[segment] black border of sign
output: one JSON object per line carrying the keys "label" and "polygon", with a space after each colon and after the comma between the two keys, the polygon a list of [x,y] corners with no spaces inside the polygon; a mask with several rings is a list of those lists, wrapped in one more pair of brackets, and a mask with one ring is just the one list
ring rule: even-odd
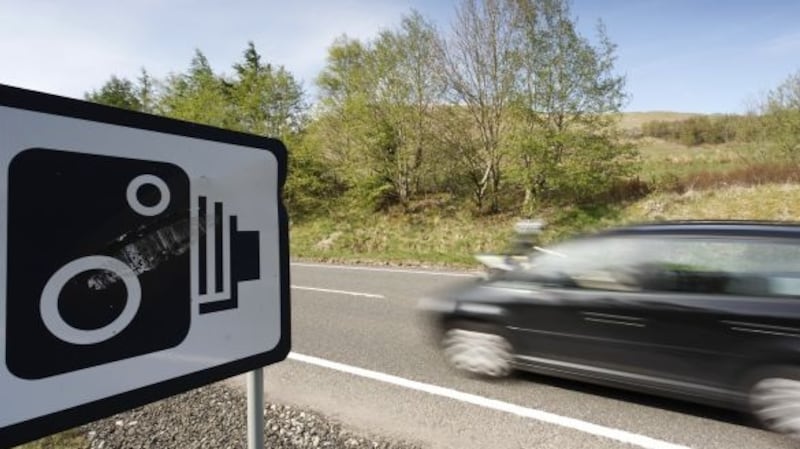
{"label": "black border of sign", "polygon": [[[0,106],[26,110],[163,133],[256,148],[271,152],[278,161],[278,188],[277,197],[280,241],[281,309],[281,335],[278,343],[272,350],[204,370],[129,391],[8,426],[0,429],[0,448],[11,447],[181,393],[283,360],[287,357],[291,346],[288,214],[282,201],[282,195],[287,173],[287,150],[281,141],[158,116],[125,110],[0,84]],[[14,407],[5,402],[2,407]]]}

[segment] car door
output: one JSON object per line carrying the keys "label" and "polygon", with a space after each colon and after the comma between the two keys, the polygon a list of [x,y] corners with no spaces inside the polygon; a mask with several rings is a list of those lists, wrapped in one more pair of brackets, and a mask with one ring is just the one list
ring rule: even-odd
{"label": "car door", "polygon": [[676,264],[682,261],[669,259],[671,254],[677,254],[671,237],[645,237],[612,235],[575,241],[557,247],[530,265],[531,291],[526,298],[520,297],[515,302],[517,310],[510,314],[523,362],[538,366],[546,365],[567,371],[579,371],[590,376],[608,378],[628,383],[651,385],[661,383],[664,388],[679,388],[669,383],[692,383],[705,376],[728,371],[722,363],[736,357],[734,349],[743,337],[729,332],[726,323],[727,297],[711,298],[701,290],[677,292],[675,286],[666,285],[671,281],[659,267],[665,264]]}
{"label": "car door", "polygon": [[680,385],[702,384],[717,387],[728,383],[724,377],[736,371],[732,367],[743,365],[738,351],[745,336],[731,333],[725,319],[732,316],[730,298],[724,295],[647,291],[608,293],[601,290],[588,290],[582,294],[584,301],[575,312],[581,317],[578,332],[584,340],[584,360],[590,365],[604,368],[614,375],[633,383],[662,383],[664,388],[670,388],[669,383],[677,383],[674,387],[680,389]]}
{"label": "car door", "polygon": [[627,260],[633,248],[617,237],[595,237],[576,240],[552,248],[532,259],[530,265],[523,272],[524,278],[514,280],[521,291],[524,284],[527,293],[517,295],[509,311],[509,328],[512,332],[522,361],[537,365],[546,364],[559,365],[566,369],[579,369],[592,364],[606,368],[615,366],[615,361],[628,356],[619,352],[630,350],[626,345],[612,344],[615,340],[636,340],[641,338],[642,320],[637,316],[624,315],[614,309],[632,293],[628,287],[618,282],[615,289],[597,288],[614,283],[603,271],[609,260]]}
{"label": "car door", "polygon": [[710,235],[632,237],[627,243],[637,255],[622,262],[609,260],[605,268],[588,273],[577,271],[570,274],[576,281],[576,288],[568,293],[576,304],[575,310],[581,319],[572,333],[585,341],[583,359],[590,365],[611,370],[632,382],[659,383],[666,389],[705,389],[709,394],[735,387],[745,371],[756,364],[770,360],[786,360],[782,347],[794,347],[800,334],[798,327],[798,295],[800,291],[800,247],[788,241],[730,236],[722,238]]}

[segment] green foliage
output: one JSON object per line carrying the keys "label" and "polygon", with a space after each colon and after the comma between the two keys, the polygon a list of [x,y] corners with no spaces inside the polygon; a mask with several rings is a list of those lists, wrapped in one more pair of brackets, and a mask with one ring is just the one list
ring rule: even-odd
{"label": "green foliage", "polygon": [[304,101],[304,94],[300,85],[288,71],[282,66],[275,68],[269,63],[263,63],[253,43],[249,42],[244,54],[244,60],[234,65],[236,77],[229,87],[231,103],[236,106],[232,108],[234,116],[235,127],[240,130],[256,134],[279,137],[285,137],[302,130],[305,124],[307,107]]}
{"label": "green foliage", "polygon": [[342,36],[337,38],[328,50],[327,64],[316,80],[320,93],[319,108],[321,112],[309,130],[309,135],[318,145],[327,165],[342,179],[349,185],[355,185],[372,173],[365,150],[367,143],[366,135],[371,127],[369,120],[372,115],[370,111],[367,97],[368,85],[366,80],[368,49],[359,41]]}
{"label": "green foliage", "polygon": [[305,95],[300,85],[284,67],[263,62],[253,43],[249,42],[241,60],[233,66],[234,76],[216,73],[203,53],[197,49],[186,72],[172,74],[163,80],[155,80],[145,70],[135,82],[113,77],[99,89],[85,95],[88,100],[113,106],[160,114],[179,119],[256,134],[281,137],[289,149],[289,173],[284,194],[292,216],[296,219],[323,213],[330,208],[330,200],[337,197],[344,189],[342,181],[337,178],[320,154],[318,143],[309,137],[305,129],[308,123]]}
{"label": "green foliage", "polygon": [[615,47],[608,38],[602,25],[598,25],[596,46],[576,31],[568,2],[561,0],[515,1],[515,24],[519,29],[522,59],[520,88],[516,93],[514,105],[517,118],[513,141],[522,170],[521,179],[525,189],[524,208],[529,211],[550,201],[588,202],[603,194],[632,173],[636,159],[634,148],[622,143],[617,128],[618,113],[626,98],[624,78],[614,73]]}
{"label": "green foliage", "polygon": [[89,101],[119,108],[143,112],[152,113],[156,112],[158,100],[158,82],[152,78],[146,70],[142,69],[141,74],[134,83],[126,78],[119,78],[113,74],[108,81],[107,80],[99,90],[94,90],[84,95],[85,99]]}
{"label": "green foliage", "polygon": [[442,88],[434,69],[438,54],[436,30],[422,16],[415,12],[403,18],[398,29],[384,31],[374,40],[364,43],[344,37],[337,39],[329,50],[327,65],[316,81],[321,91],[322,114],[315,130],[326,136],[324,153],[328,154],[337,171],[347,172],[349,184],[358,192],[353,195],[363,200],[367,207],[382,207],[391,202],[406,203],[431,183],[429,177],[433,170],[429,160],[436,144],[431,127],[433,106],[438,102]]}
{"label": "green foliage", "polygon": [[289,152],[288,175],[284,190],[283,197],[292,220],[299,221],[319,216],[327,215],[336,205],[336,199],[344,193],[345,189],[344,183],[336,177],[316,151],[317,146],[313,145],[308,137],[304,134],[292,136],[284,140]]}
{"label": "green foliage", "polygon": [[363,180],[352,188],[348,193],[346,200],[346,204],[351,207],[370,212],[386,211],[389,207],[397,202],[397,196],[395,188],[390,180],[380,175],[376,175]]}
{"label": "green foliage", "polygon": [[575,150],[563,153],[561,163],[555,171],[554,176],[550,176],[550,183],[557,194],[557,200],[578,204],[591,203],[597,198],[603,197],[616,185],[632,176],[635,168],[634,153],[631,146],[618,143],[604,136],[580,134],[568,140],[568,147]]}
{"label": "green foliage", "polygon": [[443,71],[448,87],[448,98],[453,108],[448,111],[461,116],[459,109],[463,108],[466,113],[458,119],[466,119],[469,132],[462,132],[453,136],[453,142],[458,149],[475,206],[480,211],[486,210],[491,213],[499,212],[501,191],[509,150],[505,141],[510,123],[510,108],[519,79],[521,55],[517,44],[519,40],[511,1],[495,0],[462,0],[457,7],[455,20],[449,36],[443,40]]}
{"label": "green foliage", "polygon": [[770,135],[784,156],[793,161],[800,161],[800,70],[789,77],[776,88],[768,93],[762,109],[766,126]]}
{"label": "green foliage", "polygon": [[402,17],[398,26],[364,42],[343,36],[332,42],[325,67],[316,81],[321,97],[311,121],[302,89],[289,72],[264,60],[250,41],[230,75],[215,72],[204,54],[198,49],[186,70],[155,81],[145,72],[135,82],[114,78],[101,89],[86,96],[98,101],[220,127],[282,138],[290,144],[290,174],[284,194],[295,220],[313,216],[344,203],[365,210],[387,210],[398,204],[407,210],[421,197],[445,194],[472,201],[476,212],[516,211],[526,202],[529,214],[549,201],[585,201],[608,189],[627,173],[623,166],[625,150],[610,130],[622,97],[623,80],[613,75],[613,47],[600,30],[601,44],[594,46],[577,34],[566,0],[465,0],[458,8],[459,19],[446,38],[417,11]]}
{"label": "green foliage", "polygon": [[235,75],[231,77],[214,72],[206,56],[198,49],[184,73],[174,73],[162,80],[153,79],[144,69],[136,82],[114,76],[99,89],[86,94],[88,100],[123,108],[159,114],[184,120],[257,134],[287,138],[304,130],[307,122],[305,95],[300,85],[284,67],[263,63],[253,43],[249,42],[241,61],[233,66]]}
{"label": "green foliage", "polygon": [[94,90],[85,94],[85,100],[93,102],[115,107],[132,110],[139,111],[143,110],[143,104],[137,92],[137,88],[130,80],[112,75],[110,79],[98,90]]}
{"label": "green foliage", "polygon": [[398,201],[405,205],[424,188],[432,171],[431,154],[438,146],[430,124],[433,118],[433,108],[442,100],[443,84],[436,69],[439,59],[438,35],[433,26],[418,13],[414,12],[402,19],[399,29],[391,31],[384,31],[373,44],[371,63],[376,88],[373,103],[376,117],[379,121],[378,126],[385,134],[377,149],[376,158],[376,171],[390,182]]}
{"label": "green foliage", "polygon": [[561,240],[577,234],[588,233],[612,226],[623,220],[625,208],[616,204],[596,204],[592,205],[574,206],[552,210],[547,218],[548,225],[542,234],[542,242],[547,244]]}
{"label": "green foliage", "polygon": [[170,75],[165,82],[164,91],[160,101],[160,110],[165,116],[208,125],[231,129],[236,128],[231,116],[232,108],[226,80],[214,73],[207,58],[200,50],[196,50],[187,73]]}
{"label": "green foliage", "polygon": [[367,49],[363,43],[356,39],[351,39],[344,35],[335,39],[329,48],[325,67],[317,78],[316,82],[321,91],[321,103],[324,108],[335,109],[343,107],[347,102],[363,93],[363,89],[365,85]]}

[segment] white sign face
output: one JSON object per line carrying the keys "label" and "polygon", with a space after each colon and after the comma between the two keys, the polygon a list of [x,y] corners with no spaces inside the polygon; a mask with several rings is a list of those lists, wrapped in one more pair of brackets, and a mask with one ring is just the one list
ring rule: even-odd
{"label": "white sign face", "polygon": [[289,349],[289,302],[287,217],[279,196],[286,173],[286,149],[277,141],[0,86],[0,325],[0,447],[14,445],[284,359]]}

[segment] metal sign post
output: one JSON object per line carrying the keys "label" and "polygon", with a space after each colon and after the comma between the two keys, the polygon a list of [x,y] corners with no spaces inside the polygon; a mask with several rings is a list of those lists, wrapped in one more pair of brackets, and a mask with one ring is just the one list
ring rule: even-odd
{"label": "metal sign post", "polygon": [[263,368],[259,368],[247,373],[247,424],[248,428],[247,433],[248,449],[264,449],[264,399]]}

